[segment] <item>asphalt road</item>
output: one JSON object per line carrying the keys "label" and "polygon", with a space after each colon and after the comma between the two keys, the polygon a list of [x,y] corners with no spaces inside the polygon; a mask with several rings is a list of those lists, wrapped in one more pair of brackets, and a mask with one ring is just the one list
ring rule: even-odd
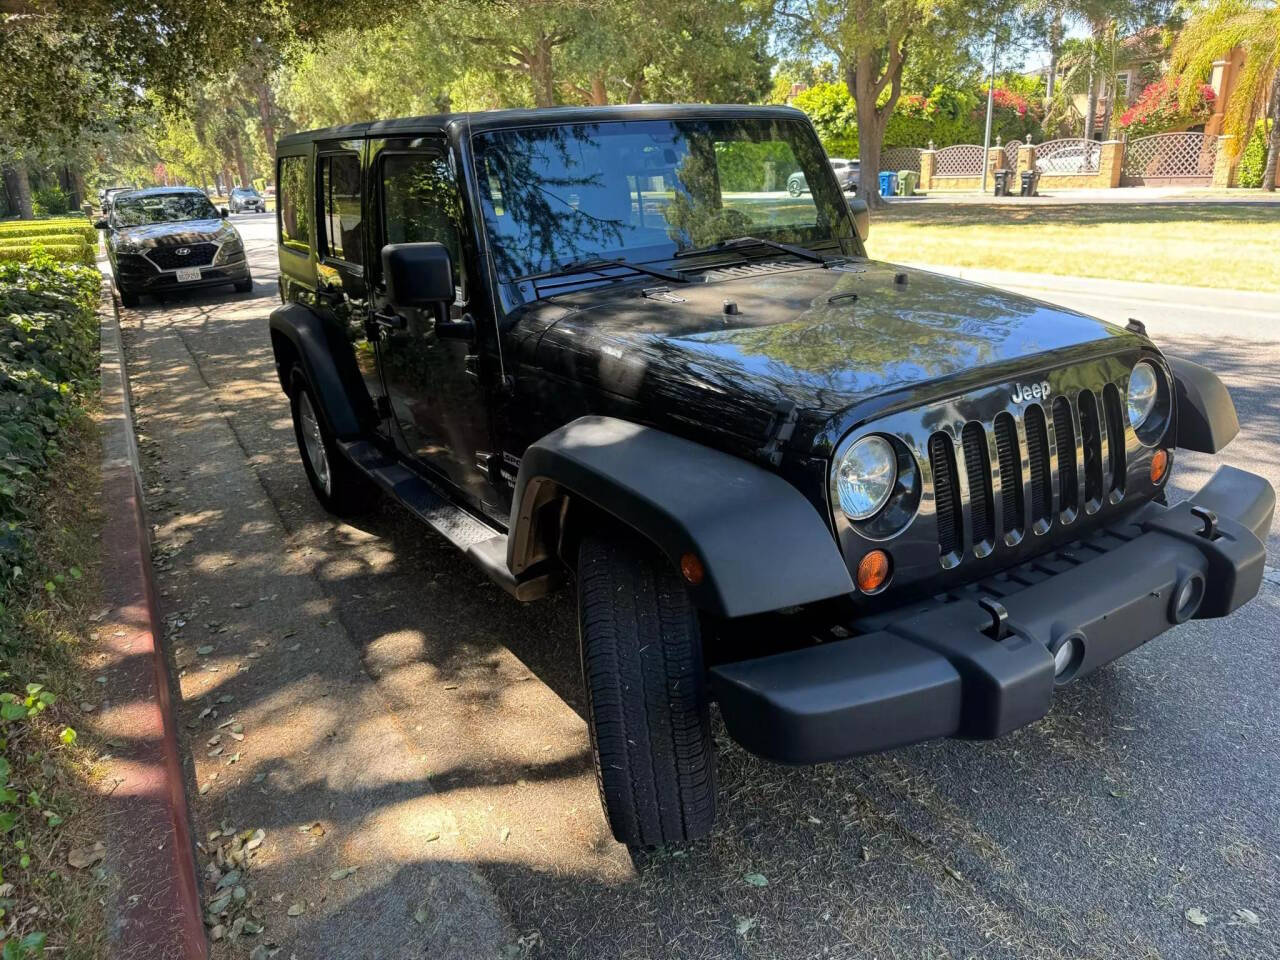
{"label": "asphalt road", "polygon": [[[225,826],[268,831],[250,871],[249,899],[267,925],[263,935],[215,945],[215,957],[242,956],[269,939],[286,958],[533,956],[561,958],[1280,957],[1280,664],[1280,586],[1268,581],[1257,601],[1226,621],[1189,623],[1062,692],[1047,719],[995,743],[940,742],[819,768],[784,768],[753,759],[718,731],[720,820],[712,838],[687,849],[633,857],[610,839],[598,806],[583,718],[573,605],[566,595],[524,608],[493,587],[445,544],[390,504],[350,525],[328,518],[311,497],[295,450],[287,405],[275,381],[265,319],[276,300],[271,216],[236,216],[256,268],[254,296],[206,291],[123,314],[161,587],[192,770],[191,799],[202,841]],[[1177,317],[1176,347],[1219,368],[1233,389],[1245,428],[1227,458],[1266,471],[1276,483],[1280,336],[1187,303],[1148,303],[1148,318]],[[234,763],[210,741],[231,718],[244,724]],[[1205,459],[1179,456],[1180,483],[1203,478]],[[1093,312],[1135,315],[1094,301]],[[1193,907],[1208,919],[1202,927],[1186,919]],[[332,868],[360,867],[335,882]]]}

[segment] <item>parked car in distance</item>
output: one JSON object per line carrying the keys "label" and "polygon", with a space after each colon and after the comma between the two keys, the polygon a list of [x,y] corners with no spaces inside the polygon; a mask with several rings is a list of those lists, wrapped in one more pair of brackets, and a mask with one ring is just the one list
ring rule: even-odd
{"label": "parked car in distance", "polygon": [[[520,602],[564,588],[576,593],[579,638],[563,640],[564,656],[580,656],[590,740],[603,805],[616,838],[642,847],[687,841],[710,831],[717,801],[709,703],[716,700],[728,734],[758,756],[789,763],[823,763],[939,737],[997,738],[1045,716],[1058,690],[1188,619],[1227,616],[1261,587],[1276,495],[1262,477],[1224,465],[1188,500],[1171,504],[1170,477],[1179,449],[1217,453],[1239,430],[1230,395],[1208,368],[1162,353],[1136,321],[1122,327],[1020,295],[867,258],[864,201],[846,196],[807,116],[787,106],[633,106],[440,115],[356,124],[290,135],[278,142],[278,244],[282,304],[268,320],[277,374],[292,415],[302,468],[317,500],[336,515],[358,514],[390,495]],[[807,187],[798,198],[761,188],[778,169],[799,170]],[[1130,677],[1121,674],[1070,703],[1078,712]],[[1241,669],[1223,632],[1212,669]],[[1209,655],[1172,660],[1169,669],[1197,671]],[[1114,710],[1142,711],[1140,684]]]}
{"label": "parked car in distance", "polygon": [[113,197],[121,193],[131,191],[137,188],[129,186],[116,186],[99,190],[99,203],[102,214],[105,218],[110,212],[110,207]]}
{"label": "parked car in distance", "polygon": [[1050,141],[1037,148],[1036,168],[1040,173],[1059,174],[1080,174],[1098,171],[1101,154],[1101,144],[1096,141]]}
{"label": "parked car in distance", "polygon": [[159,187],[118,193],[111,199],[109,215],[94,225],[107,232],[106,250],[122,305],[136,307],[142,294],[229,284],[241,293],[252,290],[252,280],[240,234],[227,219],[227,211],[216,209],[202,191],[194,187]]}
{"label": "parked car in distance", "polygon": [[[840,158],[830,158],[829,163],[843,192],[856,192],[858,186],[859,168],[859,161]],[[787,183],[787,191],[794,197],[798,197],[809,189],[804,171],[796,171],[789,176]]]}
{"label": "parked car in distance", "polygon": [[231,192],[229,199],[229,205],[231,213],[239,213],[247,211],[262,212],[266,209],[264,198],[252,187],[236,187]]}

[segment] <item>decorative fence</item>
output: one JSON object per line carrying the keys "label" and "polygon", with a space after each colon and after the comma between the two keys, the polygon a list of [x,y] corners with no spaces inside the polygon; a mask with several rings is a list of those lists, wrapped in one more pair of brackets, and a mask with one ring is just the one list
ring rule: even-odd
{"label": "decorative fence", "polygon": [[976,144],[961,144],[942,148],[936,152],[934,177],[961,176],[980,176],[984,168],[984,147]]}
{"label": "decorative fence", "polygon": [[910,147],[892,147],[883,150],[881,156],[881,169],[894,171],[909,170],[919,174],[921,170],[920,156],[922,152],[920,148]]}
{"label": "decorative fence", "polygon": [[1098,172],[1101,154],[1101,142],[1079,138],[1069,138],[1049,141],[1036,146],[1036,167],[1043,174],[1090,174]]}
{"label": "decorative fence", "polygon": [[1121,181],[1124,186],[1161,185],[1207,185],[1212,182],[1218,146],[1218,137],[1196,132],[1161,133],[1126,142]]}
{"label": "decorative fence", "polygon": [[1021,141],[1015,139],[1011,141],[1003,146],[1004,156],[1004,168],[1010,170],[1016,170],[1018,165],[1019,150],[1022,145]]}

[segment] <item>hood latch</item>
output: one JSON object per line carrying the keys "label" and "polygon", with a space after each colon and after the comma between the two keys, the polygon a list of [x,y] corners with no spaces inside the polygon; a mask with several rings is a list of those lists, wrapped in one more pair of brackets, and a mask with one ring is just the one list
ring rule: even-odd
{"label": "hood latch", "polygon": [[759,456],[775,468],[781,464],[784,450],[794,431],[798,418],[797,405],[789,399],[778,399],[768,430],[770,439],[758,452]]}

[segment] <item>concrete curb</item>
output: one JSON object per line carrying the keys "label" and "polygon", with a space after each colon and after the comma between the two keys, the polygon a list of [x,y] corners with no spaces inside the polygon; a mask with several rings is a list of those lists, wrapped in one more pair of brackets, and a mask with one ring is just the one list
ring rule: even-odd
{"label": "concrete curb", "polygon": [[108,662],[104,672],[110,697],[94,724],[102,735],[119,744],[108,763],[107,782],[116,784],[110,798],[120,823],[109,849],[109,866],[122,881],[107,904],[112,955],[138,960],[206,960],[208,955],[168,670],[161,644],[147,521],[141,486],[141,474],[117,311],[110,281],[104,278],[100,316],[103,440],[102,497],[105,519],[102,541],[104,600],[111,610],[101,623],[99,649]]}

